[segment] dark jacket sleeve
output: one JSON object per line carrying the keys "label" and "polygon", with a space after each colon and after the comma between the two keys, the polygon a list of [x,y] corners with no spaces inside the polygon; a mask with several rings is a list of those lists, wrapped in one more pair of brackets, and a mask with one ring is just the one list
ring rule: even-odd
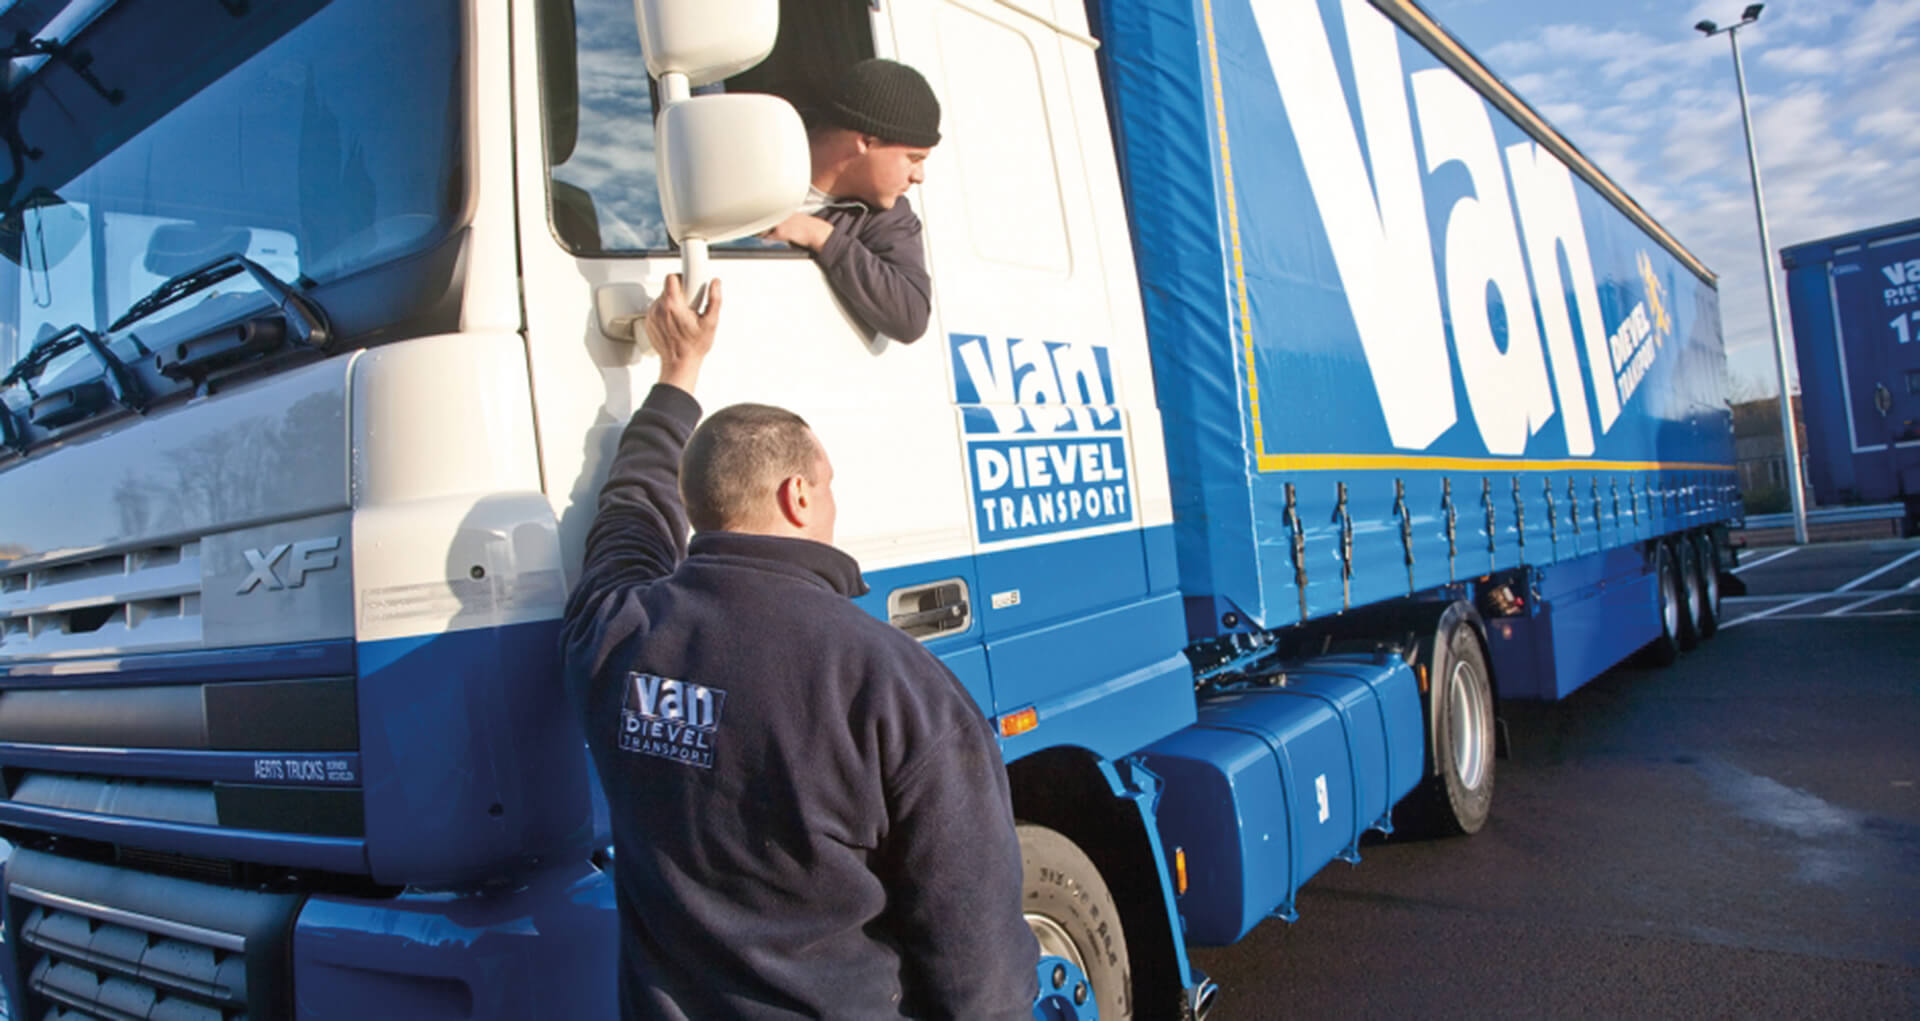
{"label": "dark jacket sleeve", "polygon": [[929,322],[931,285],[925,262],[921,223],[903,196],[891,209],[866,213],[830,208],[821,213],[835,228],[815,257],[836,295],[867,328],[907,344],[923,336]]}
{"label": "dark jacket sleeve", "polygon": [[680,457],[701,413],[698,402],[689,394],[671,385],[655,385],[622,433],[606,483],[599,493],[596,515],[587,535],[581,577],[569,599],[564,620],[568,662],[588,674],[597,673],[607,652],[629,636],[608,633],[601,618],[607,599],[628,587],[656,580],[671,573],[685,554],[688,523],[678,486]]}
{"label": "dark jacket sleeve", "polygon": [[891,818],[881,853],[888,874],[889,918],[907,966],[905,1012],[917,1017],[969,1019],[1030,1019],[1037,986],[1038,947],[1021,913],[1022,864],[1003,761],[986,722],[968,703],[965,718],[920,753],[891,787]]}

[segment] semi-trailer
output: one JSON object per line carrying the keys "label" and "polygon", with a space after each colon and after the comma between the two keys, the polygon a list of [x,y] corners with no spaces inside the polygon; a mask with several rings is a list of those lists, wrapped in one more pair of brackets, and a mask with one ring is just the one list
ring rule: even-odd
{"label": "semi-trailer", "polygon": [[1911,530],[1920,526],[1920,219],[1909,219],[1786,247],[1779,253],[1785,273],[1807,438],[1807,469],[1816,502],[1823,506],[1863,503],[1903,502]]}

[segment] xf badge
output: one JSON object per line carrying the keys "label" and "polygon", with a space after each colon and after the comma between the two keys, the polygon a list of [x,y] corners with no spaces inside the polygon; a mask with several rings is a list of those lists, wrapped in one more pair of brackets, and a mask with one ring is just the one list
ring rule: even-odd
{"label": "xf badge", "polygon": [[259,587],[269,592],[301,587],[310,573],[337,567],[340,536],[330,536],[293,543],[282,543],[267,549],[247,549],[243,551],[248,567],[248,573],[236,593],[244,595]]}

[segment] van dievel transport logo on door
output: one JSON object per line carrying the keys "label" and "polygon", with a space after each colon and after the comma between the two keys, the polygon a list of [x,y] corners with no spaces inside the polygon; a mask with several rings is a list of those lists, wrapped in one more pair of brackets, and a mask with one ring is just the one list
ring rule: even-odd
{"label": "van dievel transport logo on door", "polygon": [[952,334],[949,338],[955,385],[955,403],[960,404],[976,531],[982,544],[1123,524],[1133,519],[1133,495],[1126,455],[1125,419],[1115,404],[1109,352],[1101,345]]}

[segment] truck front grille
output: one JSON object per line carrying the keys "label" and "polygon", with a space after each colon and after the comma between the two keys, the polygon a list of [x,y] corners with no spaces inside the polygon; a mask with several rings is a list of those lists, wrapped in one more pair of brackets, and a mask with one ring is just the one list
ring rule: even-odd
{"label": "truck front grille", "polygon": [[202,641],[200,542],[194,541],[176,545],[150,547],[37,567],[0,569],[0,658],[15,659],[152,651],[196,647]]}
{"label": "truck front grille", "polygon": [[8,915],[17,922],[18,956],[29,1002],[16,1006],[15,1016],[28,1018],[177,1021],[235,1021],[289,1016],[290,999],[286,969],[287,943],[300,898],[219,887],[20,850],[7,865]]}
{"label": "truck front grille", "polygon": [[[36,957],[27,979],[31,990],[59,1009],[55,1016],[79,1018],[150,1018],[165,1003],[164,1017],[230,1021],[246,1014],[244,943],[230,934],[157,924],[157,920],[120,915],[124,923],[103,920],[95,913],[35,904],[22,926],[22,940]],[[29,903],[41,898],[41,893],[15,886],[13,895]],[[160,928],[183,935],[162,935]]]}

